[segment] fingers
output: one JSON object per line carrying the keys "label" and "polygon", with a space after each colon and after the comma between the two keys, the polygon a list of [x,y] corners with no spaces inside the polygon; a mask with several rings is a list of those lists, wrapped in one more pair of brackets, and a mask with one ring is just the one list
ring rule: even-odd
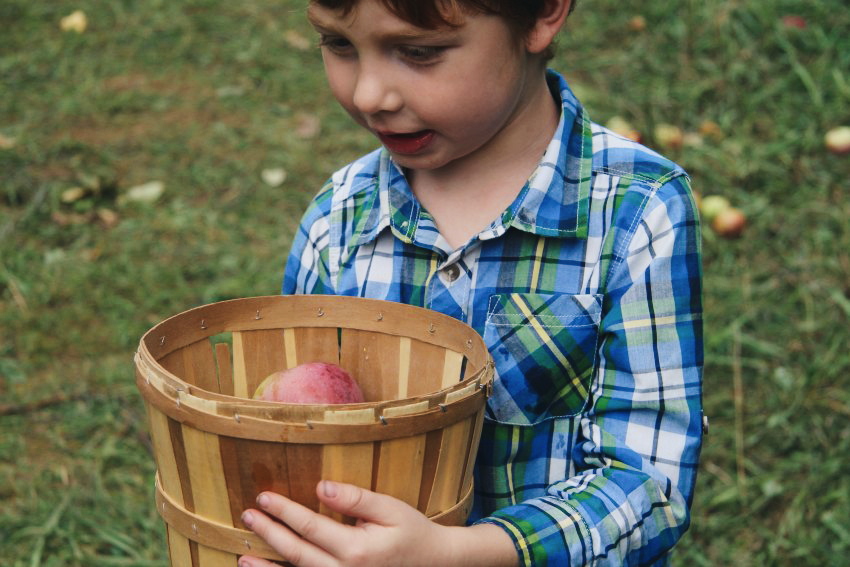
{"label": "fingers", "polygon": [[401,522],[412,513],[419,514],[412,507],[394,498],[357,487],[353,485],[329,481],[321,481],[317,487],[317,495],[322,502],[334,511],[364,521],[375,523],[387,527],[397,525]]}
{"label": "fingers", "polygon": [[[348,484],[324,481],[317,486],[317,495],[326,506],[334,511],[358,519],[357,526],[345,525],[275,493],[262,493],[256,501],[263,512],[247,510],[242,520],[249,528],[266,541],[288,561],[298,566],[326,565],[345,558],[352,559],[364,553],[386,553],[399,532],[396,528],[402,526],[416,529],[430,523],[424,515],[402,501]],[[269,516],[279,519],[284,525],[274,521]]]}
{"label": "fingers", "polygon": [[249,556],[244,556],[239,558],[238,567],[279,567],[279,565],[265,559]]}
{"label": "fingers", "polygon": [[[260,518],[247,518],[243,516],[243,520],[249,528],[263,538],[289,562],[300,566],[323,565],[330,563],[334,557],[338,558],[340,554],[351,549],[357,535],[353,533],[352,527],[340,523],[278,494],[272,493],[261,493],[256,502],[265,514],[246,512]],[[273,521],[266,514],[279,519],[285,526]]]}
{"label": "fingers", "polygon": [[[242,516],[243,523],[272,547],[288,562],[299,567],[317,567],[331,564],[331,557],[324,550],[307,539],[300,537],[299,528],[309,533],[320,529],[309,516],[323,517],[279,495],[264,492],[258,499],[258,504],[263,511],[247,509]],[[255,558],[245,557],[240,563],[240,567],[249,567],[272,565],[271,563],[257,562]],[[268,514],[281,519],[286,525],[275,522]],[[326,517],[329,523],[342,527]]]}

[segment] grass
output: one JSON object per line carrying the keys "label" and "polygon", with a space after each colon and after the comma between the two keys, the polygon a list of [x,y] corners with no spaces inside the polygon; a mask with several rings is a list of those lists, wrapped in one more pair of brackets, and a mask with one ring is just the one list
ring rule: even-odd
{"label": "grass", "polygon": [[[337,107],[326,90],[319,60],[300,3],[293,0],[58,1],[5,0],[0,6],[0,332],[0,562],[8,566],[166,565],[162,525],[152,505],[153,471],[141,401],[133,383],[132,354],[142,334],[153,324],[188,307],[225,298],[277,293],[286,253],[301,210],[331,170],[374,145]],[[678,565],[841,565],[850,551],[850,355],[847,347],[850,310],[850,158],[825,152],[822,139],[828,128],[850,123],[850,14],[842,1],[672,0],[629,9],[612,0],[581,4],[560,43],[554,66],[567,73],[597,122],[623,116],[644,134],[645,141],[685,165],[700,193],[724,195],[746,212],[750,223],[743,238],[727,241],[704,229],[706,336],[705,406],[712,425],[703,456],[691,530],[676,550]],[[663,147],[653,132],[665,122],[696,133],[709,120],[720,134],[680,148]],[[151,181],[162,181],[165,192],[154,202],[128,200],[129,188]],[[86,11],[90,24],[83,34],[60,31],[59,20],[77,8]],[[263,169],[284,168],[288,178],[277,188],[261,181]],[[805,30],[782,24],[787,14],[805,17]],[[70,199],[67,189],[81,187],[82,197]]]}

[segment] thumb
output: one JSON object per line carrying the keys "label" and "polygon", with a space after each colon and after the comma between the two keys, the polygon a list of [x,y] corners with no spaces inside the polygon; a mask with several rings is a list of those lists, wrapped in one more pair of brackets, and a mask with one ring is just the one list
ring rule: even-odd
{"label": "thumb", "polygon": [[349,484],[323,480],[317,486],[317,495],[322,503],[334,511],[342,514],[351,517],[385,526],[396,525],[406,513],[419,513],[402,501],[389,496],[377,493]]}

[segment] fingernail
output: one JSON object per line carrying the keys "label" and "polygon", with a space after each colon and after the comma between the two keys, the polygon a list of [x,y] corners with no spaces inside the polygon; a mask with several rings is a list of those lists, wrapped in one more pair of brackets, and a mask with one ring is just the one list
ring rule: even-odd
{"label": "fingernail", "polygon": [[[246,527],[250,528],[254,522],[254,518],[252,512],[246,511],[242,513],[241,519],[243,523]],[[240,566],[241,567],[241,563]]]}
{"label": "fingernail", "polygon": [[248,560],[244,559],[240,559],[238,562],[238,567],[251,567],[251,563]]}
{"label": "fingernail", "polygon": [[336,497],[337,493],[337,487],[336,483],[329,481],[322,481],[322,488],[323,494],[327,497],[331,498]]}
{"label": "fingernail", "polygon": [[269,505],[269,498],[267,494],[263,493],[261,493],[257,498],[257,503],[260,507],[265,508]]}

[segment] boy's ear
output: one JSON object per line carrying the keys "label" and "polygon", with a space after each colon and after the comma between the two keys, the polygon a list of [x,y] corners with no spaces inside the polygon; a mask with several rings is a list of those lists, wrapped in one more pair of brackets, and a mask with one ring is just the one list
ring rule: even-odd
{"label": "boy's ear", "polygon": [[529,31],[526,38],[526,49],[531,53],[540,53],[546,50],[552,43],[555,37],[563,25],[570,10],[572,0],[545,0],[545,6],[540,16],[536,21],[534,25]]}

